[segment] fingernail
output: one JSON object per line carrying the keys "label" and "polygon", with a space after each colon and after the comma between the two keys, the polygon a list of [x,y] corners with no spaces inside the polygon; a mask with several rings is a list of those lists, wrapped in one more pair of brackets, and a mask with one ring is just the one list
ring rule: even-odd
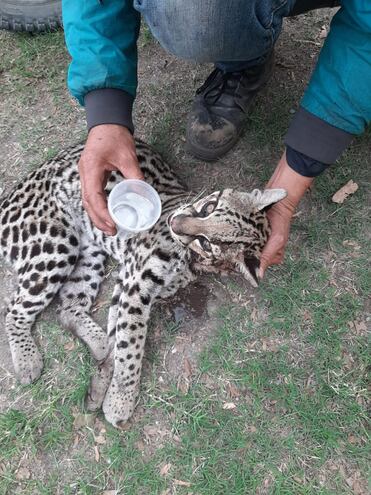
{"label": "fingernail", "polygon": [[264,270],[261,268],[260,267],[258,275],[260,279],[261,277],[261,280],[264,276]]}

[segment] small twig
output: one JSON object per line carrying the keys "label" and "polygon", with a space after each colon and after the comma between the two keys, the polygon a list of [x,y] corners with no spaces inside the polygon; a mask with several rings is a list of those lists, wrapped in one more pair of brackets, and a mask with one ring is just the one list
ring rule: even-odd
{"label": "small twig", "polygon": [[293,40],[294,42],[310,44],[317,46],[322,46],[322,44],[311,40],[294,39]]}

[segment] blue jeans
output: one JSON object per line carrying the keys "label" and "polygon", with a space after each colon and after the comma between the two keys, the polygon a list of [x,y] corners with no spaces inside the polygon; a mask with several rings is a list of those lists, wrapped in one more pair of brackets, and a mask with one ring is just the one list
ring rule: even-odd
{"label": "blue jeans", "polygon": [[134,0],[134,6],[144,17],[151,31],[165,49],[182,58],[189,59],[199,62],[214,62],[216,66],[227,72],[240,70],[263,63],[270,53],[281,31],[283,17],[326,6],[334,6],[339,3],[335,0]]}

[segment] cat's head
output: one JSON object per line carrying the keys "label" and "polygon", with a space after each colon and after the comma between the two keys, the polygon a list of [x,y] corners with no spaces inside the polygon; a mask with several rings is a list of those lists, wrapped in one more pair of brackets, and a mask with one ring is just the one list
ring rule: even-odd
{"label": "cat's head", "polygon": [[239,271],[255,287],[257,286],[260,255],[270,233],[268,220],[266,214],[266,208],[287,196],[286,190],[280,189],[254,190],[250,193],[237,191],[233,189],[223,189],[179,208],[169,216],[168,222],[172,236],[176,241],[193,251],[197,256],[197,266],[206,271]]}

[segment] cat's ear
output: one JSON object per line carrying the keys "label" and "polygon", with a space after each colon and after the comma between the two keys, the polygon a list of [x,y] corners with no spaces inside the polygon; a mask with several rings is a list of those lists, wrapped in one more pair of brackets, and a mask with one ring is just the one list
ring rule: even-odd
{"label": "cat's ear", "polygon": [[283,199],[287,196],[287,191],[284,189],[268,189],[261,191],[257,189],[252,191],[251,195],[254,205],[258,210],[262,210],[267,207]]}
{"label": "cat's ear", "polygon": [[237,264],[239,270],[247,281],[254,287],[258,287],[259,282],[258,275],[260,264],[260,262],[258,258],[250,254],[245,253],[242,258],[241,256]]}

